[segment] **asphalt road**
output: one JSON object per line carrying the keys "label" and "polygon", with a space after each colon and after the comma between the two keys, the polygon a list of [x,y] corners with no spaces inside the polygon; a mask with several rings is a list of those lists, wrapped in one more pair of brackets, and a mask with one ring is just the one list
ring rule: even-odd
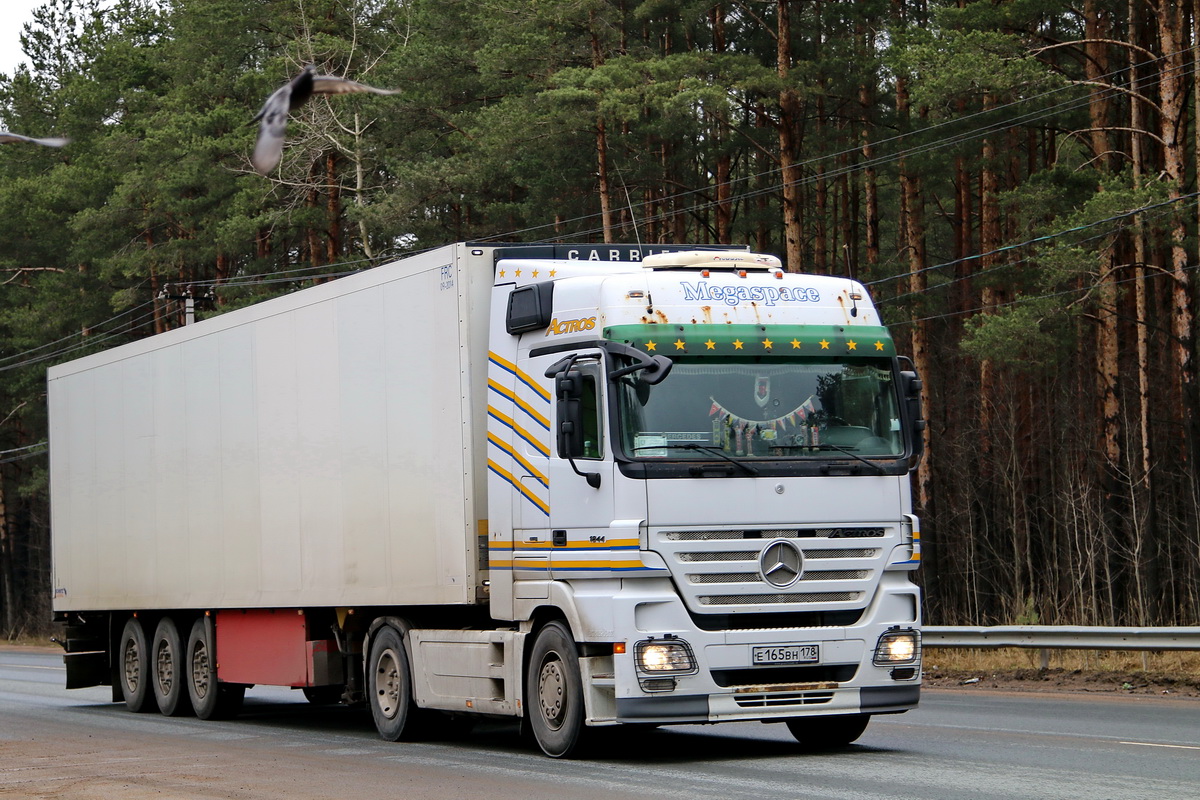
{"label": "asphalt road", "polygon": [[364,711],[308,705],[298,692],[257,687],[248,694],[244,713],[235,721],[215,722],[132,714],[110,701],[108,688],[64,691],[61,659],[53,654],[0,650],[0,798],[69,798],[73,800],[237,798],[247,800],[354,798],[486,798],[492,800],[659,798],[811,798],[815,800],[967,800],[1068,800],[1195,800],[1200,797],[1200,700],[1045,694],[988,693],[971,690],[926,690],[920,709],[899,716],[877,717],[857,744],[837,753],[801,753],[784,726],[753,723],[667,728],[635,736],[623,731],[606,739],[590,759],[569,761],[548,760],[522,741],[514,724],[485,723],[455,741],[393,744],[378,740]]}

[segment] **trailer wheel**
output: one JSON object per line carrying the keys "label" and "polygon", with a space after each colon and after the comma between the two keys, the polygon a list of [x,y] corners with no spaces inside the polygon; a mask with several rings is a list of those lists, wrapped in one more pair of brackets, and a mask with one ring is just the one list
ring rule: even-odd
{"label": "trailer wheel", "polygon": [[188,696],[197,717],[203,720],[230,718],[240,710],[244,697],[245,685],[221,683],[217,680],[215,640],[215,633],[211,617],[200,617],[192,626],[185,654]]}
{"label": "trailer wheel", "polygon": [[410,719],[413,709],[411,673],[401,633],[387,624],[372,639],[367,666],[366,686],[369,706],[379,735],[386,741],[398,741],[411,735]]}
{"label": "trailer wheel", "polygon": [[864,732],[870,720],[870,714],[796,718],[786,720],[786,724],[790,732],[805,749],[819,750],[824,749],[835,749],[847,746],[858,739]]}
{"label": "trailer wheel", "polygon": [[543,752],[552,757],[568,757],[580,745],[586,731],[584,703],[577,648],[566,624],[556,621],[547,624],[538,633],[533,646],[528,666],[526,692],[526,705],[532,734]]}
{"label": "trailer wheel", "polygon": [[150,657],[144,629],[139,619],[131,617],[124,625],[117,653],[118,662],[117,666],[119,683],[127,708],[131,711],[138,713],[148,712],[155,708],[154,696],[150,687],[151,680]]}
{"label": "trailer wheel", "polygon": [[192,711],[186,687],[186,668],[184,662],[184,650],[178,629],[172,618],[164,617],[158,624],[155,631],[151,653],[152,685],[160,713],[169,716],[179,716],[187,714]]}

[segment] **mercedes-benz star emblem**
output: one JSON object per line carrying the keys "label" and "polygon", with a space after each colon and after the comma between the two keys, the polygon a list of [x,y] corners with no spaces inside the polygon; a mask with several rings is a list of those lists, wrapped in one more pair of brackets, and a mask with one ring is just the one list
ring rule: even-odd
{"label": "mercedes-benz star emblem", "polygon": [[778,540],[772,542],[763,550],[759,560],[763,579],[776,588],[784,588],[796,582],[801,576],[803,569],[803,555],[800,549],[794,543],[784,540]]}

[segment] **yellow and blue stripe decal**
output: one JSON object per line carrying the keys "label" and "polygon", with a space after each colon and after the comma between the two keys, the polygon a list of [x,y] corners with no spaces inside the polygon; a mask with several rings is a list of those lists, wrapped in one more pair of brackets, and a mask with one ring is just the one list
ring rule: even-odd
{"label": "yellow and blue stripe decal", "polygon": [[520,369],[516,365],[493,352],[489,352],[489,363],[513,375],[519,381],[538,395],[548,405],[551,399],[550,393],[534,379]]}
{"label": "yellow and blue stripe decal", "polygon": [[508,483],[526,499],[534,505],[548,517],[550,513],[548,503],[543,500],[505,469],[489,458],[487,464],[489,470]]}
{"label": "yellow and blue stripe decal", "polygon": [[549,458],[550,454],[549,446],[537,436],[515,422],[512,418],[490,405],[487,410],[488,416],[510,429],[519,437],[536,450],[544,457]]}
{"label": "yellow and blue stripe decal", "polygon": [[[550,449],[548,441],[550,393],[535,380],[511,362],[493,352],[489,352],[489,366],[496,369],[488,378],[489,400],[487,407],[488,420],[488,469],[507,483],[524,499],[544,514],[549,516],[549,498],[543,490],[549,489],[548,466]],[[528,458],[515,446],[517,438],[523,441],[537,454]],[[518,412],[533,422],[532,429],[526,427],[515,419]],[[502,373],[510,374],[519,384],[516,391],[508,386],[509,382]],[[520,478],[532,476],[537,483],[523,482]],[[540,468],[534,465],[540,458],[547,461]],[[500,430],[492,423],[498,423],[504,430]]]}
{"label": "yellow and blue stripe decal", "polygon": [[[511,543],[494,543],[489,546],[489,565],[491,569],[508,570],[520,570],[550,574],[560,577],[566,572],[580,573],[594,577],[599,573],[663,572],[662,570],[645,566],[640,559],[640,545],[637,539],[616,540],[603,544],[577,542],[564,546],[555,546],[548,542],[530,542],[515,546]],[[515,551],[539,553],[536,558],[524,559]],[[598,557],[585,560],[567,560],[567,557],[592,556]],[[545,551],[553,552],[557,556],[549,560],[540,554]]]}
{"label": "yellow and blue stripe decal", "polygon": [[508,389],[495,381],[489,378],[488,382],[489,390],[508,400],[543,428],[548,431],[550,427],[550,421],[530,405]]}
{"label": "yellow and blue stripe decal", "polygon": [[495,434],[489,431],[488,438],[490,445],[498,449],[523,467],[543,486],[548,488],[549,484],[549,479],[543,472],[539,470],[527,459],[514,449],[506,442]]}

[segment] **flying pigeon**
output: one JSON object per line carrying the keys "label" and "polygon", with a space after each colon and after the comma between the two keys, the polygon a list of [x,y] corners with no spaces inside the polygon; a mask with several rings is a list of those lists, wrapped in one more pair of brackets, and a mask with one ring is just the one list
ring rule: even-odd
{"label": "flying pigeon", "polygon": [[398,94],[399,90],[380,89],[340,77],[316,74],[316,66],[308,65],[292,80],[272,93],[252,121],[261,121],[258,138],[251,160],[254,167],[261,175],[266,175],[277,166],[281,158],[285,132],[289,112],[302,106],[313,93],[328,94],[359,93],[368,92],[383,95]]}
{"label": "flying pigeon", "polygon": [[8,144],[20,142],[28,142],[45,146],[54,147],[61,147],[68,143],[70,140],[66,138],[33,138],[5,131],[0,131],[0,144]]}

